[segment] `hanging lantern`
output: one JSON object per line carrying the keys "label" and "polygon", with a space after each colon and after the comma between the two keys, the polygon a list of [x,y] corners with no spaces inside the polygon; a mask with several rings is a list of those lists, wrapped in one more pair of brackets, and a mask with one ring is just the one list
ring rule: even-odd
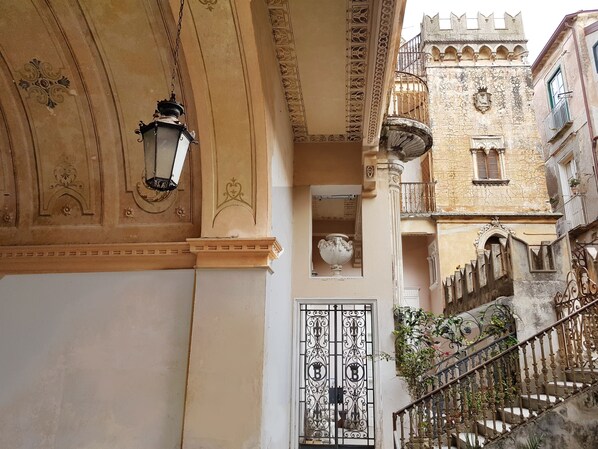
{"label": "hanging lantern", "polygon": [[179,121],[179,117],[184,114],[183,105],[177,102],[174,91],[176,71],[178,64],[178,54],[180,43],[180,35],[182,24],[184,0],[181,0],[174,53],[174,65],[171,80],[171,92],[169,100],[158,101],[153,123],[146,124],[141,122],[136,133],[141,135],[141,140],[144,144],[145,176],[145,182],[148,187],[160,191],[169,191],[177,188],[184,164],[185,159],[190,143],[196,143],[194,139],[196,133],[187,131],[186,125]]}
{"label": "hanging lantern", "polygon": [[177,119],[185,112],[183,106],[176,101],[174,93],[169,100],[158,101],[156,117],[152,123],[148,124],[141,123],[138,131],[144,144],[145,168],[145,182],[149,188],[161,191],[169,191],[177,188],[188,148],[191,142],[194,142],[194,133],[189,132],[184,124]]}

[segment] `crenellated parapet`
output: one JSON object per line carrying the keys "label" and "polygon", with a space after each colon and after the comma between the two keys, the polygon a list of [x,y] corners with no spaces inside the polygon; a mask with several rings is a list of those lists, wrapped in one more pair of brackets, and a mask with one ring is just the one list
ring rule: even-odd
{"label": "crenellated parapet", "polygon": [[441,19],[439,15],[431,16],[424,16],[422,24],[422,35],[423,51],[428,55],[428,62],[453,62],[457,63],[469,61],[474,63],[486,61],[492,63],[501,62],[510,64],[517,63],[527,64],[527,41],[524,33],[522,19],[520,13],[516,15],[505,14],[503,18],[495,18],[493,13],[487,16],[479,13],[476,18],[469,18],[464,14],[460,16],[452,13],[450,19]]}
{"label": "crenellated parapet", "polygon": [[445,314],[457,314],[476,308],[493,301],[500,297],[507,297],[519,294],[526,289],[545,288],[547,284],[561,280],[570,267],[570,262],[567,256],[568,248],[566,239],[560,238],[552,242],[543,242],[538,245],[531,245],[513,236],[509,236],[498,243],[490,245],[490,248],[479,252],[476,259],[472,260],[456,270],[453,275],[447,277],[443,283],[445,306]]}

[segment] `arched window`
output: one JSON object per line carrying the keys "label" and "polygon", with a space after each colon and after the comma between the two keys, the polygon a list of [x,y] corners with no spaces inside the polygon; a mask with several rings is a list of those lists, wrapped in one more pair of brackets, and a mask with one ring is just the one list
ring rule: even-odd
{"label": "arched window", "polygon": [[506,238],[502,235],[498,234],[494,234],[488,238],[484,244],[484,249],[490,251],[492,246],[492,244],[500,244],[500,240]]}
{"label": "arched window", "polygon": [[499,155],[498,151],[494,149],[491,149],[486,151],[482,150],[478,150],[476,153],[477,175],[477,179],[482,180],[498,180],[502,179],[501,175]]}
{"label": "arched window", "polygon": [[471,150],[473,166],[473,184],[508,184],[508,181],[505,170],[505,148],[503,136],[475,136],[471,138]]}

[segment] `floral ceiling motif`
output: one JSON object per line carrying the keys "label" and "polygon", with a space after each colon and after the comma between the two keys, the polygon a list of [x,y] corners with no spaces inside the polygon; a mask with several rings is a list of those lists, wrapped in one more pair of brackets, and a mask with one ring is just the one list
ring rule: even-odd
{"label": "floral ceiling motif", "polygon": [[64,98],[64,94],[68,94],[68,89],[70,85],[69,79],[65,76],[60,74],[60,70],[55,70],[50,63],[34,58],[31,61],[25,64],[21,73],[22,77],[18,84],[24,90],[31,96],[37,99],[40,104],[44,104],[48,107],[53,109],[58,104],[63,102]]}

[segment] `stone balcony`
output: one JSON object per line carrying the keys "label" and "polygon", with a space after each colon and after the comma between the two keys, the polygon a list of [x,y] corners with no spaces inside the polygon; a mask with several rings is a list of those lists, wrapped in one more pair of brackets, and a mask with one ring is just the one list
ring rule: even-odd
{"label": "stone balcony", "polygon": [[389,151],[394,151],[403,162],[407,162],[424,154],[432,147],[433,140],[431,130],[429,126],[429,94],[427,85],[425,81],[425,71],[421,49],[420,36],[402,45],[399,54],[397,70],[389,97],[389,106],[385,120],[382,127],[381,144]]}

